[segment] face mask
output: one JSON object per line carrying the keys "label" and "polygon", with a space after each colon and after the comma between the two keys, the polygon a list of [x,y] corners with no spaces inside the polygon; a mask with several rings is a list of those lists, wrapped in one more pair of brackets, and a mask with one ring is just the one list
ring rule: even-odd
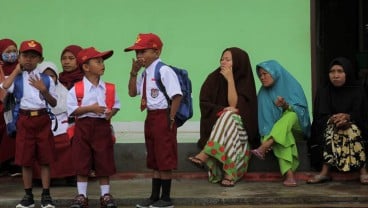
{"label": "face mask", "polygon": [[3,53],[2,56],[3,61],[10,63],[12,63],[16,62],[16,61],[18,58],[18,54],[15,52],[11,52],[9,53]]}

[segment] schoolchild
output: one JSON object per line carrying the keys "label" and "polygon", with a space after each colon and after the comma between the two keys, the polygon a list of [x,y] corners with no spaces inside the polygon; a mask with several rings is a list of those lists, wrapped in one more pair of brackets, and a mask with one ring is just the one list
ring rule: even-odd
{"label": "schoolchild", "polygon": [[[68,122],[67,105],[66,103],[68,91],[58,80],[58,70],[56,66],[53,62],[47,61],[43,61],[38,67],[40,72],[46,74],[52,78],[55,85],[57,97],[57,105],[51,109],[52,114],[57,118],[52,120],[52,124],[51,128],[54,136],[55,149],[56,155],[56,159],[50,166],[50,171],[51,183],[56,179],[68,179],[68,177],[75,176],[74,169],[72,165],[72,149],[70,140],[67,134]],[[40,176],[40,170],[38,165],[35,165],[33,177],[38,179]],[[75,185],[75,182],[73,183],[66,180],[68,185]]]}
{"label": "schoolchild", "polygon": [[[20,105],[19,116],[17,121],[16,146],[15,163],[22,166],[22,171],[23,183],[25,191],[25,195],[16,208],[23,208],[34,207],[34,200],[32,192],[32,166],[36,160],[41,167],[41,178],[43,191],[41,197],[41,208],[55,208],[54,204],[50,195],[50,171],[49,164],[54,161],[55,157],[54,152],[54,142],[51,127],[51,120],[47,108],[56,106],[57,101],[57,97],[55,93],[55,85],[50,77],[45,77],[49,79],[49,88],[45,82],[37,66],[43,61],[43,53],[41,44],[34,40],[28,40],[21,43],[20,48],[19,67],[16,67],[12,73],[3,81],[3,88],[8,90],[8,92],[15,92],[21,89],[24,93],[20,101]],[[19,73],[21,74],[23,89],[14,87],[14,81]]]}
{"label": "schoolchild", "polygon": [[[132,60],[132,67],[128,87],[130,96],[134,97],[138,95],[142,96],[141,108],[142,112],[147,107],[147,113],[144,130],[145,132],[145,140],[147,152],[147,168],[153,169],[151,196],[135,206],[140,208],[149,207],[155,208],[158,207],[174,207],[170,197],[171,184],[172,180],[172,170],[177,169],[177,128],[175,122],[175,116],[182,97],[182,93],[177,75],[170,67],[165,65],[160,68],[161,80],[171,101],[171,106],[168,102],[163,92],[159,90],[154,77],[156,65],[161,61],[160,56],[162,49],[163,43],[157,35],[152,33],[146,34],[139,34],[136,41],[132,46],[125,49],[125,52],[134,50],[137,58]],[[143,66],[145,69],[137,80],[138,72]]]}
{"label": "schoolchild", "polygon": [[83,208],[88,207],[88,200],[87,189],[89,172],[94,164],[96,172],[96,176],[99,181],[101,193],[100,202],[102,208],[113,208],[117,207],[113,198],[110,192],[110,176],[116,173],[114,157],[114,142],[112,139],[112,132],[110,126],[110,120],[117,112],[120,108],[120,103],[115,90],[115,101],[112,109],[108,109],[105,101],[106,97],[107,84],[100,78],[104,74],[105,68],[104,61],[113,55],[113,51],[98,52],[93,46],[80,51],[77,56],[78,61],[81,65],[85,75],[82,81],[83,85],[83,97],[78,103],[75,87],[78,83],[75,83],[74,87],[69,92],[67,99],[68,116],[76,116],[75,131],[74,137],[72,140],[72,151],[73,163],[77,176],[77,186],[78,194],[74,199],[71,208]]}

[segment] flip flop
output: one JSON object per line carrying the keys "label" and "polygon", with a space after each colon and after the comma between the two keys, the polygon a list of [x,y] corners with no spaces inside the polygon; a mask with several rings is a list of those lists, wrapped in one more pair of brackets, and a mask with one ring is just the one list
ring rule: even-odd
{"label": "flip flop", "polygon": [[221,186],[226,187],[234,187],[235,185],[235,184],[234,180],[225,178],[224,177],[220,183]]}
{"label": "flip flop", "polygon": [[309,184],[315,184],[322,183],[326,182],[331,181],[331,177],[329,176],[321,175],[317,174],[319,175],[315,175],[307,180],[306,183]]}
{"label": "flip flop", "polygon": [[360,175],[360,183],[364,185],[368,185],[368,174],[364,174]]}
{"label": "flip flop", "polygon": [[285,180],[284,179],[283,185],[287,187],[296,187],[297,185],[297,183],[295,179],[294,178],[290,178]]}
{"label": "flip flop", "polygon": [[250,151],[252,152],[251,153],[257,157],[258,158],[262,160],[265,160],[265,154],[264,153],[262,154],[258,149],[254,149]]}
{"label": "flip flop", "polygon": [[204,161],[199,158],[195,156],[192,156],[188,157],[188,159],[192,164],[201,169],[204,169],[205,168]]}

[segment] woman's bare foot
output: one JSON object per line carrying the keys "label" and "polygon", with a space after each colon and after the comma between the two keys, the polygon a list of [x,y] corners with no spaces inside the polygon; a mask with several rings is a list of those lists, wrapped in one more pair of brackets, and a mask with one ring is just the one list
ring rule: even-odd
{"label": "woman's bare foot", "polygon": [[297,184],[296,180],[294,176],[294,173],[290,170],[286,173],[285,177],[285,181],[284,179],[283,185],[289,187],[293,187],[297,186]]}

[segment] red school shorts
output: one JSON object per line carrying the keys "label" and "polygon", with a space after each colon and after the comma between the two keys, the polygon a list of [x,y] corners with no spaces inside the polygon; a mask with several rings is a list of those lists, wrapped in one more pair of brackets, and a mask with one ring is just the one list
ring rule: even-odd
{"label": "red school shorts", "polygon": [[147,152],[147,168],[160,171],[173,170],[177,168],[177,161],[178,157],[177,150],[177,129],[174,123],[174,128],[170,130],[169,125],[168,112],[167,108],[162,110],[158,110],[148,111],[147,116],[145,122],[145,140]]}
{"label": "red school shorts", "polygon": [[96,172],[96,176],[110,176],[116,173],[115,161],[114,158],[114,143],[112,139],[112,132],[110,126],[110,122],[105,119],[101,118],[97,118],[85,117],[76,120],[75,127],[75,132],[74,137],[72,140],[72,152],[73,164],[77,175],[88,176],[91,169],[94,168]]}
{"label": "red school shorts", "polygon": [[15,164],[22,166],[31,167],[35,161],[42,165],[47,165],[55,160],[55,149],[52,131],[51,130],[51,122],[50,118],[48,114],[37,116],[29,116],[20,114],[16,126],[17,128],[16,141]]}

